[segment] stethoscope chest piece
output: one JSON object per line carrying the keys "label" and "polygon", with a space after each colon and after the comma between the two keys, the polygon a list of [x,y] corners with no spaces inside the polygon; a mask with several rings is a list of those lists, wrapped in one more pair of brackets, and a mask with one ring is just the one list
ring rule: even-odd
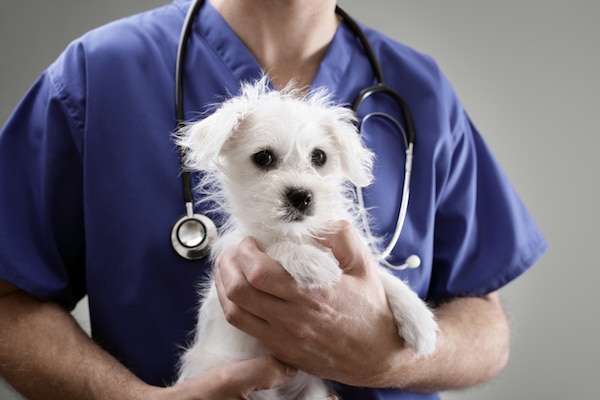
{"label": "stethoscope chest piece", "polygon": [[211,247],[217,236],[217,229],[213,221],[205,215],[199,214],[183,215],[176,223],[171,230],[171,240],[174,250],[182,257],[189,260],[199,260],[204,258],[209,255]]}

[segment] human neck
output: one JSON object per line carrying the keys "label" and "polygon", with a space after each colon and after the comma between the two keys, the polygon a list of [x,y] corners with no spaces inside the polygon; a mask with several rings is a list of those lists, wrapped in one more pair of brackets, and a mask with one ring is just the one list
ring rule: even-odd
{"label": "human neck", "polygon": [[339,21],[334,11],[335,7],[335,0],[209,0],[215,9],[219,12],[248,48],[268,75],[275,87],[280,88],[284,86],[291,80],[295,80],[298,87],[309,87],[312,82],[329,44],[335,34]]}

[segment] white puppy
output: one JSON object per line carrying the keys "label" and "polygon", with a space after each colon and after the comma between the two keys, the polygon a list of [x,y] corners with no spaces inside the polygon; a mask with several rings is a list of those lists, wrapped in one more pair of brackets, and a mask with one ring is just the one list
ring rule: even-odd
{"label": "white puppy", "polygon": [[[360,212],[355,204],[352,184],[363,188],[372,182],[373,155],[362,143],[356,130],[352,110],[332,104],[323,90],[304,96],[291,87],[278,91],[268,90],[265,78],[256,83],[244,85],[241,94],[226,101],[210,116],[181,130],[177,135],[177,142],[186,151],[186,168],[203,172],[203,179],[198,190],[202,192],[202,201],[213,205],[228,218],[212,250],[213,259],[229,246],[235,246],[246,236],[254,237],[262,249],[275,260],[303,287],[312,288],[334,285],[340,278],[341,271],[331,251],[317,244],[315,237],[333,229],[333,221],[349,220],[362,232]],[[179,382],[224,363],[251,358],[269,353],[258,341],[228,324],[218,301],[215,288],[212,282],[203,295],[194,342],[182,356]],[[400,334],[418,356],[433,353],[437,335],[437,325],[430,310],[407,285],[381,268],[381,278]],[[327,399],[329,392],[322,380],[300,372],[293,381],[282,388],[252,393],[252,400],[296,399],[301,400]]]}

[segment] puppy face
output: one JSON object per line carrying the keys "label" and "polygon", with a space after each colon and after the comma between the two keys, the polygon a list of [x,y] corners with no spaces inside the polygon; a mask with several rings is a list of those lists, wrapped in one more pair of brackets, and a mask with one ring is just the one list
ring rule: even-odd
{"label": "puppy face", "polygon": [[287,232],[322,225],[328,219],[335,216],[335,210],[339,208],[341,187],[345,179],[341,173],[340,156],[328,127],[318,120],[300,119],[287,104],[258,109],[243,122],[238,132],[227,141],[221,152],[221,163],[227,191],[231,194],[232,214],[243,215],[245,220],[251,218],[254,225],[260,224],[263,228]]}
{"label": "puppy face", "polygon": [[309,99],[300,97],[292,89],[273,93],[259,83],[253,86],[247,85],[241,95],[227,101],[211,116],[190,127],[178,140],[187,150],[187,164],[196,169],[215,171],[228,203],[228,212],[250,231],[273,231],[283,235],[301,235],[317,231],[330,221],[344,218],[348,200],[346,194],[348,180],[358,186],[365,186],[371,182],[372,153],[363,146],[354,125],[351,112],[345,108],[327,104],[325,95],[319,94]]}

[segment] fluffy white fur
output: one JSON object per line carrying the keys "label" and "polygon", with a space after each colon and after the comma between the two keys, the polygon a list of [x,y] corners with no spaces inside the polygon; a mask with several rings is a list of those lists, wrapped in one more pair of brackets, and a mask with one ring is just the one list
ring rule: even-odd
{"label": "fluffy white fur", "polygon": [[[226,101],[210,116],[181,130],[176,136],[178,144],[186,150],[186,168],[203,172],[203,179],[198,189],[203,200],[229,216],[213,248],[213,258],[229,246],[236,245],[246,236],[253,236],[268,255],[280,262],[284,269],[302,286],[309,288],[333,285],[340,279],[341,271],[331,252],[316,243],[315,236],[331,229],[333,221],[348,220],[362,233],[360,213],[355,203],[351,184],[362,187],[369,185],[372,180],[373,155],[362,143],[356,130],[352,111],[332,103],[324,90],[305,96],[292,87],[279,91],[270,91],[264,78],[256,83],[244,85],[240,95]],[[215,288],[212,282],[203,295],[194,342],[182,355],[179,382],[229,361],[251,358],[268,353],[256,340],[228,324],[218,302]],[[381,278],[400,334],[417,355],[423,356],[434,352],[437,335],[437,325],[431,311],[406,284],[381,268]],[[301,372],[292,382],[282,388],[252,393],[252,399],[259,400],[297,399],[302,400],[326,399],[330,392],[320,379]]]}

